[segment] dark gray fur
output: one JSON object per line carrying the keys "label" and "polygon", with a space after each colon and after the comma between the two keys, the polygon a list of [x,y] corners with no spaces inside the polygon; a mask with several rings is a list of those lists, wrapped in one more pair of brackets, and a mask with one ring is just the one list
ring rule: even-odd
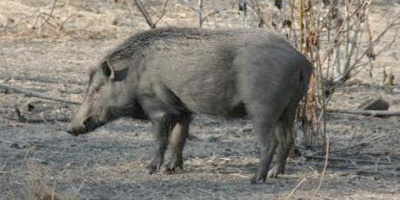
{"label": "dark gray fur", "polygon": [[[164,154],[169,144],[172,151],[172,157],[165,169],[172,170],[183,165],[182,152],[189,129],[192,114],[197,113],[228,117],[241,117],[248,114],[252,120],[260,149],[260,161],[258,169],[252,181],[265,181],[266,177],[275,177],[284,171],[287,156],[292,139],[291,133],[298,103],[306,94],[312,68],[311,64],[283,38],[272,32],[264,29],[210,30],[191,28],[161,28],[137,34],[129,38],[104,58],[99,67],[92,72],[85,100],[72,120],[69,132],[76,135],[90,131],[118,117],[127,116],[143,119],[147,118],[151,120],[156,138],[155,153],[148,167],[150,173],[158,171],[163,163]],[[275,165],[269,169],[272,158],[276,151]]]}

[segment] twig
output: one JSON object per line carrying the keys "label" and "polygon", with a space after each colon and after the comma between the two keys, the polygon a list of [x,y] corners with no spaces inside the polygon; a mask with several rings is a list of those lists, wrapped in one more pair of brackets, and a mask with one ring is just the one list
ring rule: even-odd
{"label": "twig", "polygon": [[20,122],[26,122],[26,118],[22,115],[19,109],[15,104],[14,106],[15,112],[17,116],[17,120]]}
{"label": "twig", "polygon": [[[53,2],[51,10],[49,14],[48,15],[47,19],[44,20],[47,22],[51,19],[49,18],[52,18],[53,11],[54,11],[57,0],[53,0]],[[40,29],[43,27],[44,23],[42,23],[39,28]]]}
{"label": "twig", "polygon": [[213,193],[211,192],[200,188],[196,188],[195,190],[208,194],[212,196],[213,196]]}
{"label": "twig", "polygon": [[[52,27],[56,30],[58,30],[68,35],[72,35],[72,31],[70,31],[64,30],[64,27],[58,23],[56,19],[52,16],[46,13],[42,13],[42,17],[48,25]],[[53,20],[55,24],[55,25],[50,22],[49,19],[53,19]],[[47,19],[44,17],[45,15],[49,15],[49,17]],[[44,24],[43,22],[42,25]]]}
{"label": "twig", "polygon": [[139,10],[143,15],[146,21],[150,27],[152,29],[156,28],[156,24],[152,21],[151,17],[143,5],[140,1],[141,0],[134,0],[135,3]]}
{"label": "twig", "polygon": [[16,93],[21,93],[31,97],[36,97],[44,99],[50,100],[67,103],[72,104],[80,105],[82,103],[80,102],[75,101],[60,99],[62,98],[51,97],[47,95],[38,93],[36,92],[31,91],[19,88],[10,86],[5,84],[0,83],[0,89],[3,89],[15,92]]}
{"label": "twig", "polygon": [[196,6],[189,2],[188,2],[181,0],[179,2],[188,8],[192,10],[197,13],[201,12],[200,11],[200,9]]}
{"label": "twig", "polygon": [[338,109],[328,109],[325,111],[332,113],[336,113],[353,114],[359,114],[368,116],[381,117],[398,116],[400,116],[400,111],[389,111],[371,110],[362,110],[356,109],[352,110]]}
{"label": "twig", "polygon": [[47,121],[44,116],[44,112],[41,112],[39,115],[41,119],[42,119],[44,123],[48,123],[48,119]]}
{"label": "twig", "polygon": [[327,164],[328,166],[329,152],[330,147],[329,142],[329,137],[326,137],[326,151],[324,167],[322,172],[321,175],[319,184],[315,191],[313,196],[316,196],[322,185],[323,179],[326,172]]}
{"label": "twig", "polygon": [[71,15],[69,16],[64,20],[60,23],[58,24],[63,27],[64,27],[64,24],[69,20],[75,16],[79,13],[81,12],[79,10],[77,11]]}
{"label": "twig", "polygon": [[54,182],[54,183],[51,194],[51,199],[54,200],[58,200],[56,193],[56,190],[57,182]]}
{"label": "twig", "polygon": [[80,190],[81,190],[86,180],[87,179],[84,179],[81,184],[80,184],[78,188],[73,187],[75,190],[75,195],[78,195]]}
{"label": "twig", "polygon": [[199,19],[199,27],[202,28],[203,20],[203,15],[202,17],[203,11],[203,0],[199,0],[199,13],[198,11]]}
{"label": "twig", "polygon": [[162,8],[162,12],[158,19],[155,21],[154,25],[155,27],[157,23],[162,19],[165,14],[167,4],[169,0],[165,0],[165,1]]}
{"label": "twig", "polygon": [[304,179],[300,181],[296,186],[288,195],[285,199],[286,200],[290,199],[291,197],[294,193],[300,186],[303,182],[307,180],[308,179]]}
{"label": "twig", "polygon": [[202,22],[203,22],[208,19],[208,18],[212,16],[220,13],[222,11],[218,10],[214,10],[214,11],[208,14],[202,18]]}
{"label": "twig", "polygon": [[260,7],[258,3],[258,0],[253,0],[255,1],[249,1],[252,3],[250,4],[252,8],[255,12],[256,14],[259,18],[259,23],[258,25],[261,29],[261,27],[265,27],[269,28],[269,27],[265,20],[262,12]]}

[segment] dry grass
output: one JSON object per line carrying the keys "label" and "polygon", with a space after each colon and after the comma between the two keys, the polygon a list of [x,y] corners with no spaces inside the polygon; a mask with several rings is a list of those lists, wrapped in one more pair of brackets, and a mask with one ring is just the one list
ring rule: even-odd
{"label": "dry grass", "polygon": [[[9,189],[6,193],[6,199],[15,200],[77,200],[79,196],[79,188],[74,188],[74,192],[72,189],[60,191],[57,187],[57,183],[53,176],[49,178],[45,169],[37,164],[37,161],[33,160],[27,160],[25,168],[25,173],[23,178],[23,182],[7,183]],[[8,176],[12,176],[14,172],[12,170],[9,172],[5,172]],[[11,181],[14,178],[10,177]]]}

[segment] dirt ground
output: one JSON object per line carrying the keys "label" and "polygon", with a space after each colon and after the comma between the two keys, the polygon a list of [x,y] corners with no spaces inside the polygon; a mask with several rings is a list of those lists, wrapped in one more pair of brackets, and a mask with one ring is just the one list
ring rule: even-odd
{"label": "dirt ground", "polygon": [[[324,165],[324,156],[318,148],[300,151],[304,155],[288,160],[287,174],[262,184],[252,185],[249,180],[256,168],[258,156],[251,123],[247,119],[228,120],[197,115],[191,127],[191,133],[194,137],[188,142],[184,151],[184,170],[171,174],[146,175],[144,169],[150,158],[153,145],[149,122],[129,119],[121,119],[108,124],[87,135],[74,138],[65,132],[66,120],[77,107],[71,104],[56,102],[13,93],[0,89],[0,199],[28,199],[30,191],[44,189],[48,195],[56,191],[58,199],[284,199],[290,196],[290,199],[400,199],[400,117],[380,118],[341,114],[327,114],[327,131],[331,144],[330,159],[319,190],[317,191]],[[22,88],[69,100],[82,101],[87,84],[89,68],[94,67],[104,54],[129,35],[147,28],[142,16],[132,6],[120,1],[87,1],[78,3],[74,1],[58,1],[53,12],[52,1],[40,0],[2,0],[0,7],[0,83]],[[335,92],[329,107],[344,109],[355,108],[366,98],[381,96],[390,103],[390,110],[400,110],[400,86],[399,51],[400,39],[390,49],[374,62],[373,77],[368,76],[369,72],[361,73],[346,85]],[[195,13],[176,4],[173,11],[165,15],[159,25],[197,26]],[[400,6],[396,0],[388,3],[378,3],[374,6],[372,23],[379,29],[379,21],[388,10],[400,11]],[[26,117],[38,119],[59,119],[55,121],[49,120],[44,123],[25,123],[11,119],[16,117],[16,107]],[[394,85],[383,84],[383,67],[395,76]],[[221,20],[214,23],[206,23],[204,27],[218,27],[218,23],[227,23]],[[39,14],[52,12],[55,17],[45,21],[48,15]],[[229,27],[241,21],[232,20]],[[60,27],[48,25],[58,23]],[[29,28],[35,23],[36,29]]]}

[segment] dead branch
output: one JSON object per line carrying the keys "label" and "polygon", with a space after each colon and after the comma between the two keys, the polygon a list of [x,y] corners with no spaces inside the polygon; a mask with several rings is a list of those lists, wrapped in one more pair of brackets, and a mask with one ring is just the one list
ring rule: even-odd
{"label": "dead branch", "polygon": [[[372,160],[353,159],[350,159],[338,157],[329,157],[330,162],[342,162],[359,163],[376,164],[387,165],[391,165],[394,163],[384,162],[379,162]],[[318,156],[308,155],[304,155],[305,158],[310,159],[326,160],[326,156]]]}
{"label": "dead branch", "polygon": [[388,165],[368,166],[364,167],[360,170],[357,171],[357,173],[360,172],[368,172],[366,173],[373,171],[390,170],[400,170],[400,163],[392,163],[392,165]]}
{"label": "dead branch", "polygon": [[352,114],[359,114],[368,116],[379,117],[400,116],[400,111],[389,111],[371,110],[362,110],[356,109],[352,110],[338,109],[327,109],[326,111],[331,113],[335,113]]}
{"label": "dead branch", "polygon": [[152,21],[151,17],[143,5],[140,0],[134,0],[135,4],[144,17],[146,21],[150,27],[152,29],[156,28],[156,24]]}
{"label": "dead branch", "polygon": [[28,118],[24,116],[23,120],[19,119],[18,115],[17,118],[8,116],[3,116],[1,117],[8,120],[17,121],[23,123],[31,123],[35,124],[40,123],[47,123],[64,122],[69,122],[70,119],[71,118],[66,116],[53,118],[52,117],[48,117],[44,118],[43,116],[40,116],[40,118]]}
{"label": "dead branch", "polygon": [[80,102],[74,101],[61,99],[61,98],[52,97],[47,95],[38,93],[33,91],[31,91],[24,89],[19,88],[10,86],[5,84],[0,83],[0,89],[3,89],[17,93],[25,94],[27,96],[32,97],[36,97],[44,99],[50,100],[67,103],[72,104],[80,105],[82,103]]}

